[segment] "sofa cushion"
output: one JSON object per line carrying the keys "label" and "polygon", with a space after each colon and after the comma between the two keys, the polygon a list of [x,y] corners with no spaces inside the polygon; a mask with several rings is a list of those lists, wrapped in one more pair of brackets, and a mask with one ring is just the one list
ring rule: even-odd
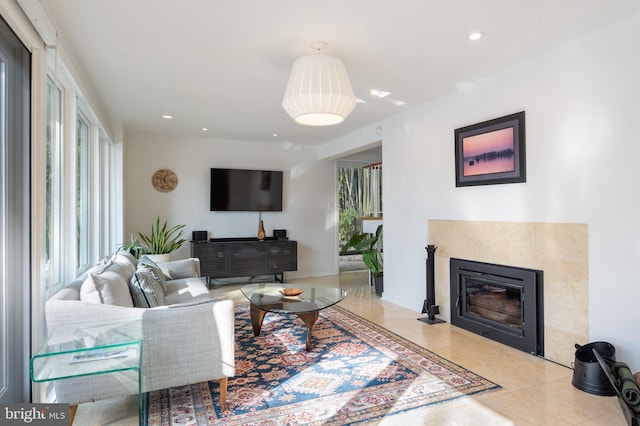
{"label": "sofa cushion", "polygon": [[168,276],[164,273],[164,271],[159,267],[159,263],[171,263],[174,261],[162,262],[157,262],[153,260],[146,255],[143,255],[138,261],[138,265],[143,264],[149,264],[159,268],[163,273],[164,275],[165,280],[168,280],[172,278]]}
{"label": "sofa cushion", "polygon": [[105,271],[100,274],[89,274],[80,287],[80,300],[89,303],[114,305],[126,307],[134,307],[126,280],[121,274],[115,271]]}
{"label": "sofa cushion", "polygon": [[199,259],[195,258],[177,260],[166,262],[158,262],[157,264],[161,269],[163,273],[167,276],[169,280],[191,277],[196,277],[200,276],[200,270]]}
{"label": "sofa cushion", "polygon": [[112,256],[111,260],[112,264],[116,264],[119,265],[127,271],[126,273],[128,277],[125,274],[125,278],[129,278],[135,272],[138,263],[136,258],[128,252],[123,250],[119,250]]}
{"label": "sofa cushion", "polygon": [[225,298],[197,298],[189,302],[185,302],[173,304],[165,306],[166,309],[174,309],[187,308],[204,304],[211,303],[215,303],[224,300],[229,300]]}
{"label": "sofa cushion", "polygon": [[146,268],[140,265],[130,280],[129,286],[134,306],[143,308],[147,308],[165,305],[166,303],[163,289],[156,276]]}
{"label": "sofa cushion", "polygon": [[[126,283],[129,280],[135,271],[135,268],[132,268],[130,264],[124,263],[119,263],[113,262],[108,265],[104,271],[99,274],[101,275],[107,272],[111,272],[116,273],[122,276]],[[97,273],[93,275],[98,275]]]}
{"label": "sofa cushion", "polygon": [[165,299],[167,304],[172,304],[188,302],[201,299],[209,299],[210,295],[206,285],[202,278],[196,277],[189,277],[168,281],[167,282],[167,290],[165,294]]}

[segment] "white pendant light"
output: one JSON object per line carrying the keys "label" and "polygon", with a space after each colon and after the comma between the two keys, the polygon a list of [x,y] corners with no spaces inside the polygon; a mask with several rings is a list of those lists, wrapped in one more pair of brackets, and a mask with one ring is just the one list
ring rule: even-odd
{"label": "white pendant light", "polygon": [[319,52],[328,45],[319,41],[312,46],[318,53],[298,58],[294,63],[282,103],[283,108],[297,123],[312,126],[326,126],[341,123],[353,110],[356,104],[356,99],[344,64],[336,57],[323,54]]}

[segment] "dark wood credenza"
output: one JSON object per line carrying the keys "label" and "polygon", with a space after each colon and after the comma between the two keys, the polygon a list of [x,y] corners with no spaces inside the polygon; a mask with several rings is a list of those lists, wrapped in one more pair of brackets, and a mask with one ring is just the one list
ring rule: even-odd
{"label": "dark wood credenza", "polygon": [[269,239],[259,242],[257,238],[219,238],[206,241],[191,241],[191,256],[200,258],[201,276],[209,278],[223,278],[265,275],[273,274],[276,281],[284,282],[284,272],[297,270],[297,241]]}

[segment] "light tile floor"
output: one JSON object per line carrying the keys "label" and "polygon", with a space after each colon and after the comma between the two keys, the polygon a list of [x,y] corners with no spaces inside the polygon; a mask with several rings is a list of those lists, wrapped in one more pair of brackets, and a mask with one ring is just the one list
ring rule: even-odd
{"label": "light tile floor", "polygon": [[[398,415],[390,416],[370,424],[385,425],[570,425],[606,426],[627,425],[624,417],[615,397],[594,396],[572,387],[572,369],[508,347],[452,326],[448,323],[432,325],[417,320],[420,314],[385,301],[375,295],[371,287],[367,286],[367,272],[349,271],[335,276],[290,280],[287,284],[293,285],[297,282],[322,284],[347,288],[348,296],[339,305],[372,321],[502,386],[501,390],[463,398]],[[129,397],[79,405],[74,425],[136,425],[138,421],[136,397]],[[239,290],[242,284],[227,284],[214,287],[211,292],[215,297],[226,296],[238,303],[247,303]]]}

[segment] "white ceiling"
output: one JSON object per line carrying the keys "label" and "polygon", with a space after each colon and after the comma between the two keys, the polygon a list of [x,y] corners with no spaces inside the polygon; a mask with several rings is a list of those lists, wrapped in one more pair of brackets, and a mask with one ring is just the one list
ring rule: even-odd
{"label": "white ceiling", "polygon": [[[128,134],[161,134],[179,138],[205,137],[214,139],[317,144],[338,138],[441,95],[472,85],[474,81],[604,26],[640,12],[639,0],[350,0],[227,0],[39,0],[57,31],[59,40],[109,120],[122,123]],[[280,106],[291,66],[296,58],[312,52],[311,45],[318,40],[328,42],[328,52],[341,58],[347,67],[356,96],[364,100],[342,124],[322,128],[297,125]],[[385,100],[371,97],[368,91],[373,88],[392,92]],[[482,30],[486,37],[474,43],[467,39],[468,33]],[[174,120],[162,120],[163,113],[175,115]],[[211,129],[204,135],[202,126]]]}

